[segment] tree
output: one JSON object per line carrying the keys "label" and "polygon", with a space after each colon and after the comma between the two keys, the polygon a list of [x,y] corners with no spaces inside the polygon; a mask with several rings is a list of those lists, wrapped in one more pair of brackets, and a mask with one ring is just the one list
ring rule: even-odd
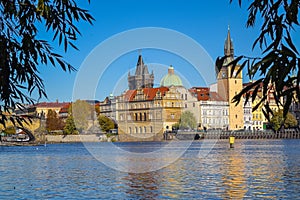
{"label": "tree", "polygon": [[195,129],[197,125],[196,119],[192,112],[188,111],[184,111],[181,115],[179,122],[179,128],[182,129]]}
{"label": "tree", "polygon": [[[261,77],[245,88],[234,97],[232,101],[238,104],[245,95],[246,99],[245,104],[251,97],[253,102],[257,96],[258,91],[262,84],[262,97],[259,102],[254,108],[255,111],[260,105],[264,104],[263,112],[269,121],[273,111],[271,110],[267,100],[270,84],[274,90],[273,94],[278,107],[283,107],[283,113],[285,117],[293,100],[297,101],[300,100],[300,90],[299,86],[300,80],[300,60],[299,53],[295,45],[292,37],[295,30],[299,28],[298,13],[300,6],[300,0],[294,0],[290,1],[286,0],[267,0],[263,1],[259,0],[253,0],[248,9],[248,14],[247,27],[254,27],[258,17],[262,20],[259,36],[256,39],[253,44],[252,49],[259,46],[263,57],[253,58],[243,55],[237,57],[230,63],[227,65],[233,65],[233,69],[239,62],[243,63],[240,66],[240,70],[247,68],[248,75],[251,81],[257,75]],[[220,70],[226,57],[216,59],[216,66],[218,70]],[[238,0],[240,7],[242,6],[242,0]],[[231,4],[233,0],[229,0]]]}
{"label": "tree", "polygon": [[72,115],[69,115],[66,121],[66,123],[64,129],[64,133],[68,135],[77,134],[78,134],[78,132],[75,125],[74,119]]}
{"label": "tree", "polygon": [[66,53],[68,46],[77,49],[73,42],[77,39],[80,32],[74,23],[85,21],[91,24],[94,19],[87,10],[80,8],[74,0],[1,0],[0,3],[0,89],[0,123],[4,125],[7,120],[16,121],[21,125],[25,121],[23,118],[11,115],[11,111],[17,107],[21,107],[23,102],[32,104],[36,101],[31,97],[34,91],[41,97],[47,97],[42,78],[39,75],[39,67],[43,65],[59,66],[65,71],[75,71],[74,67],[63,59],[63,57],[55,52],[49,42],[41,38],[40,32],[44,31],[50,34],[54,40],[58,41],[59,46],[63,45]]}
{"label": "tree", "polygon": [[89,126],[89,122],[93,121],[94,119],[94,114],[95,112],[94,107],[85,101],[83,100],[76,100],[71,106],[71,113],[74,119],[75,124],[78,131],[81,132],[85,130],[86,131],[88,130]]}
{"label": "tree", "polygon": [[103,115],[100,114],[98,118],[99,124],[101,128],[101,130],[107,133],[110,129],[114,129],[115,125],[112,119],[108,118],[107,116]]}
{"label": "tree", "polygon": [[53,110],[49,110],[47,114],[46,123],[46,129],[49,131],[58,130],[62,130],[64,126],[64,125],[63,121],[59,118],[58,119],[57,113]]}
{"label": "tree", "polygon": [[285,118],[282,110],[278,110],[280,111],[274,112],[274,116],[272,117],[271,121],[270,121],[273,126],[275,130],[279,130],[280,129],[282,125],[286,128],[296,126],[298,123],[294,115],[292,115],[289,111],[286,116]]}

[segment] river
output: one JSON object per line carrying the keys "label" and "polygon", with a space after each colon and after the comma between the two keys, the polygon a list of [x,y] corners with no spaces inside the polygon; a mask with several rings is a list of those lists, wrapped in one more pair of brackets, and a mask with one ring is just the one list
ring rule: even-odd
{"label": "river", "polygon": [[[204,146],[204,141],[196,141],[183,148],[186,143],[178,142],[170,146],[165,142],[131,143],[90,143],[86,145],[80,143],[66,144],[51,144],[40,146],[16,146],[12,147],[0,146],[0,199],[229,199],[258,199],[262,198],[281,199],[298,199],[300,188],[300,140],[236,140],[235,149],[229,149],[228,140],[218,141],[211,146]],[[111,144],[120,149],[140,155],[145,155],[140,162],[124,155],[116,156],[117,148],[111,148]],[[161,148],[167,149],[161,155],[165,158],[151,157],[151,153]],[[98,158],[93,149],[103,152],[106,156]],[[177,158],[174,153],[184,150],[182,155]],[[169,164],[161,164],[163,160],[169,160]],[[113,158],[111,163],[102,160]],[[136,172],[128,170],[131,169],[137,170]]]}

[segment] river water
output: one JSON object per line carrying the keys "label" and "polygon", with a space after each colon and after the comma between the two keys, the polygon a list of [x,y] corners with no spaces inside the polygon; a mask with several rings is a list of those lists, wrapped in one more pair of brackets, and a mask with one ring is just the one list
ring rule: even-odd
{"label": "river water", "polygon": [[[80,143],[74,144],[49,144],[45,146],[9,147],[0,146],[0,199],[230,199],[259,199],[263,198],[280,199],[300,199],[300,140],[236,140],[235,149],[230,149],[227,141],[219,141],[210,148],[207,155],[200,156],[204,141],[196,141],[189,145],[182,156],[178,158],[172,163],[160,169],[137,173],[115,170],[105,164],[90,151],[91,147],[99,149],[109,156],[114,156],[114,150],[109,148],[108,143],[94,143],[87,146]],[[165,147],[167,143],[151,142],[149,143],[114,143],[120,148],[127,151],[147,153],[152,152],[158,148]],[[172,156],[172,151],[177,151],[181,143],[166,148]],[[114,160],[114,165],[125,165],[119,158]],[[142,164],[152,165],[151,161],[144,158]],[[134,161],[129,160],[128,163],[135,167]],[[130,159],[124,156],[122,160]]]}

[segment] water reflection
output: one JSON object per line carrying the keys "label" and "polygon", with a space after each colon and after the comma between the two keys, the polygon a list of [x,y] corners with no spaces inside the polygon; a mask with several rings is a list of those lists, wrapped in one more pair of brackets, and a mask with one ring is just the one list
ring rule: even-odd
{"label": "water reflection", "polygon": [[235,151],[234,149],[230,149],[225,156],[225,160],[222,171],[222,185],[223,183],[225,193],[221,196],[225,199],[242,199],[244,198],[247,191],[247,186],[245,170],[245,163],[243,155],[241,155],[240,151]]}
{"label": "water reflection", "polygon": [[[300,183],[300,140],[253,140],[249,141],[237,140],[234,149],[229,149],[227,141],[219,141],[210,152],[208,156],[198,157],[202,145],[201,141],[193,143],[188,149],[185,154],[173,163],[157,171],[142,173],[127,173],[114,170],[106,166],[93,157],[84,147],[79,144],[47,145],[47,148],[23,147],[2,147],[0,153],[1,158],[0,167],[1,178],[0,187],[0,199],[132,199],[258,199],[262,198],[281,199],[299,199]],[[133,158],[120,156],[115,160],[115,164],[126,162],[126,167],[133,169],[137,168]],[[145,166],[156,158],[169,159],[161,157],[145,157],[140,161]],[[94,147],[110,155],[109,151],[97,143]],[[139,148],[144,151],[144,144],[132,144],[138,153]],[[177,151],[178,147],[168,148],[168,152]],[[172,158],[172,152],[166,155]],[[148,143],[146,148],[151,148]],[[120,163],[118,159],[124,159]]]}
{"label": "water reflection", "polygon": [[157,175],[156,172],[151,172],[153,173],[148,172],[150,173],[129,173],[127,177],[126,175],[123,179],[123,180],[128,186],[127,190],[126,188],[126,192],[129,196],[129,199],[158,199],[156,198],[160,195],[159,192],[159,183],[157,179]]}

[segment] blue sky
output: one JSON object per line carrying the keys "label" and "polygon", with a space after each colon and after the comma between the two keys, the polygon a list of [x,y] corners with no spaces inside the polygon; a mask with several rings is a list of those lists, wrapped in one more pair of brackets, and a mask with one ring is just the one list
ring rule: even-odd
{"label": "blue sky", "polygon": [[[259,55],[259,51],[251,51],[252,44],[258,34],[258,28],[254,28],[246,29],[245,25],[247,17],[246,6],[240,8],[236,2],[229,4],[229,0],[214,1],[194,0],[175,0],[171,1],[163,0],[153,0],[149,1],[133,0],[117,0],[106,1],[92,0],[90,5],[80,0],[80,5],[89,10],[96,20],[93,26],[83,23],[77,24],[83,36],[78,39],[76,44],[80,51],[70,50],[64,54],[62,48],[58,48],[55,42],[58,52],[62,53],[67,61],[74,65],[79,71],[84,61],[97,45],[116,34],[132,29],[147,27],[159,27],[173,30],[186,35],[194,40],[201,45],[214,61],[217,56],[222,56],[224,44],[229,24],[236,55],[246,54],[249,55]],[[201,78],[193,77],[194,70],[190,63],[178,56],[166,51],[151,49],[143,49],[141,52],[144,58],[145,63],[150,63],[149,70],[153,70],[156,77],[155,83],[159,85],[160,78],[167,69],[167,65],[173,65],[177,73],[187,80],[187,86],[206,86],[215,81],[213,72]],[[100,100],[112,93],[119,96],[121,91],[127,88],[126,82],[126,78],[128,71],[132,71],[136,64],[139,52],[136,50],[122,55],[108,66],[99,81],[95,94],[95,98]],[[64,73],[61,69],[50,67],[42,67],[40,71],[48,94],[48,99],[41,99],[47,101],[71,101],[72,98],[74,82],[78,72],[68,73]],[[91,98],[83,94],[79,97],[82,99]],[[94,70],[97,70],[97,61],[94,61]],[[104,58],[98,55],[99,61]],[[156,76],[160,68],[162,71]]]}

